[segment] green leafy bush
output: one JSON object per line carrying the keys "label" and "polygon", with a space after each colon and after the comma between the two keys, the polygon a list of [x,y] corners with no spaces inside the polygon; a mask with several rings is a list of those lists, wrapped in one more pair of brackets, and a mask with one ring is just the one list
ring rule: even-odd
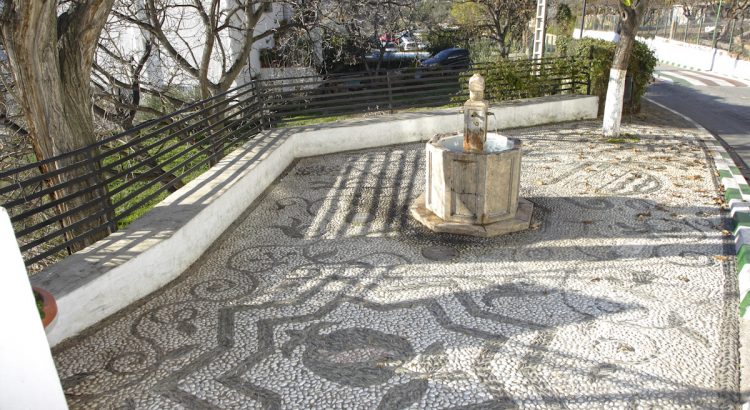
{"label": "green leafy bush", "polygon": [[[574,40],[568,37],[558,39],[558,54],[572,56],[577,62],[589,65],[591,80],[591,94],[599,96],[599,114],[603,112],[610,72],[616,44],[608,41],[587,38]],[[641,98],[645,93],[657,63],[656,57],[646,44],[639,41],[635,41],[628,67],[628,76],[632,76],[633,82],[632,92],[630,101],[626,102],[623,107],[623,113],[636,113],[640,111],[641,105]]]}
{"label": "green leafy bush", "polygon": [[[581,65],[571,58],[563,58],[547,60],[540,66],[534,60],[526,59],[509,59],[497,58],[489,64],[475,66],[470,72],[481,74],[485,80],[485,98],[490,101],[497,101],[565,94],[580,92],[581,84],[585,84],[586,79],[585,73],[581,71]],[[468,85],[467,81],[460,81],[461,90],[454,100],[456,102],[462,102],[468,92]],[[573,87],[572,80],[578,85]]]}

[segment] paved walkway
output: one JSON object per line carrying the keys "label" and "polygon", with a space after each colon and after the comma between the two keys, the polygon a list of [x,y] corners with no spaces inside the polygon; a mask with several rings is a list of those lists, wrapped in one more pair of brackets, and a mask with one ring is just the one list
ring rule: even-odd
{"label": "paved walkway", "polygon": [[607,144],[597,134],[598,122],[509,131],[524,142],[522,195],[535,203],[533,230],[492,239],[431,234],[408,217],[408,206],[423,190],[422,143],[302,159],[194,266],[177,281],[55,350],[55,359],[72,408],[604,408],[731,408],[738,389],[737,293],[729,240],[722,232],[725,221],[716,203],[717,187],[710,164],[690,129],[672,127],[672,119],[662,112],[624,126],[638,141]]}

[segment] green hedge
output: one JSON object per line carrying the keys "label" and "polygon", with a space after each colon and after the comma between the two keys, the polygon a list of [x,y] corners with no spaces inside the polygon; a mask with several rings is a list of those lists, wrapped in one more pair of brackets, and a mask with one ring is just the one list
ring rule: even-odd
{"label": "green hedge", "polygon": [[[599,96],[599,113],[602,114],[606,96],[608,81],[616,44],[608,41],[586,38],[578,40],[574,40],[569,37],[558,38],[558,54],[572,56],[578,61],[590,64],[592,93]],[[650,82],[657,62],[655,55],[646,44],[639,41],[635,41],[628,68],[628,75],[633,77],[633,88],[631,100],[623,106],[623,113],[636,113],[640,111],[641,105],[641,98],[645,93]]]}
{"label": "green hedge", "polygon": [[[586,79],[578,64],[571,58],[549,60],[542,68],[537,67],[534,61],[529,59],[498,59],[489,66],[479,68],[475,67],[472,71],[480,73],[485,79],[485,99],[492,101],[496,101],[518,99],[570,93],[576,92],[585,92],[585,88],[581,91],[579,85],[577,90],[573,89],[570,83],[570,79],[575,78],[578,84],[584,84]],[[468,88],[467,84],[462,84],[462,88]]]}

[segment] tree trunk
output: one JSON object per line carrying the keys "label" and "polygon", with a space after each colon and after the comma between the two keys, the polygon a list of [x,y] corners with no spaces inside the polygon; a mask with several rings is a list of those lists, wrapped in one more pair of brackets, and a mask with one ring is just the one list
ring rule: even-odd
{"label": "tree trunk", "polygon": [[603,135],[608,137],[619,136],[623,105],[623,100],[625,88],[627,69],[641,17],[646,8],[646,0],[640,0],[635,8],[625,6],[619,2],[622,19],[620,38],[615,51],[610,72],[603,117]]}
{"label": "tree trunk", "polygon": [[[70,152],[95,143],[90,84],[90,74],[94,52],[101,29],[114,0],[96,0],[73,6],[58,18],[56,1],[39,1],[15,0],[6,6],[6,23],[2,25],[2,34],[23,111],[36,155],[41,160]],[[75,240],[67,247],[71,253],[79,250],[109,234],[109,204],[105,188],[101,183],[98,163],[90,163],[85,166],[77,166],[49,179],[52,186],[77,178],[81,180],[56,190],[52,199],[69,198],[57,207],[58,214],[70,213],[61,219],[66,241]],[[74,164],[96,153],[91,149],[79,155],[67,156],[44,167],[44,173]],[[83,194],[78,192],[93,186],[99,187]]]}

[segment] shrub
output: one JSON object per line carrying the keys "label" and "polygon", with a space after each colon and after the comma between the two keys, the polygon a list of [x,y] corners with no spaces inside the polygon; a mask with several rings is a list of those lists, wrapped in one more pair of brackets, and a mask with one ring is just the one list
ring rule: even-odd
{"label": "shrub", "polygon": [[[567,38],[558,41],[558,52],[564,55],[573,56],[578,63],[589,64],[591,80],[591,94],[599,96],[599,114],[603,112],[607,89],[608,81],[616,44],[608,41],[587,38],[576,40]],[[631,100],[623,105],[623,113],[636,113],[640,111],[641,105],[641,98],[645,93],[650,82],[657,62],[655,55],[646,44],[639,41],[635,41],[628,67],[628,76],[632,76],[633,82]]]}
{"label": "shrub", "polygon": [[496,62],[500,57],[500,51],[497,42],[493,40],[485,38],[476,38],[478,39],[471,40],[469,44],[469,49],[471,61],[474,63]]}
{"label": "shrub", "polygon": [[[474,67],[471,72],[479,73],[485,78],[485,98],[490,101],[498,101],[570,93],[577,90],[571,90],[570,78],[577,77],[577,82],[583,83],[584,79],[580,72],[580,65],[571,58],[555,59],[539,68],[533,60],[527,59],[518,59],[496,58],[491,64]],[[454,101],[459,103],[468,93],[468,82],[461,81],[461,91]]]}

